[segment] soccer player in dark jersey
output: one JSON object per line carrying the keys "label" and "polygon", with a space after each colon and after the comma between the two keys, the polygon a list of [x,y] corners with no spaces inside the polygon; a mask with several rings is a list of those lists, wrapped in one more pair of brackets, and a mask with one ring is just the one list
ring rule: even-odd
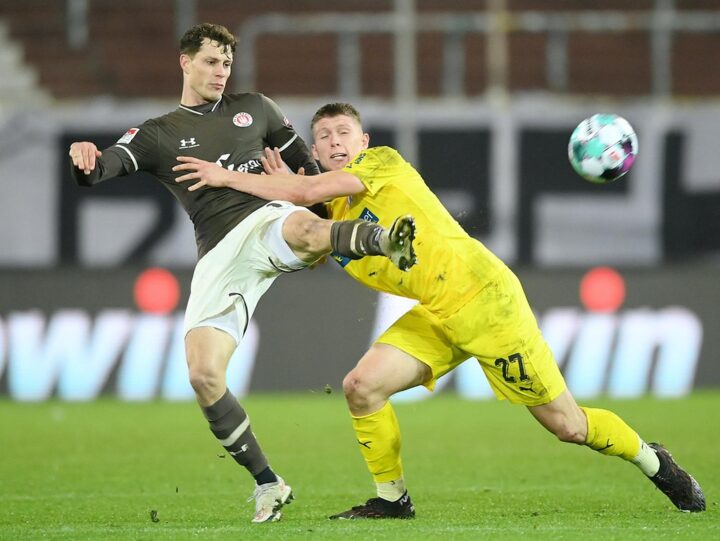
{"label": "soccer player in dark jersey", "polygon": [[369,135],[363,131],[359,113],[351,104],[336,103],[323,106],[312,119],[313,153],[326,172],[310,178],[287,174],[278,151],[266,153],[267,176],[257,177],[225,171],[212,164],[194,164],[188,178],[196,185],[228,186],[261,196],[276,197],[307,204],[328,200],[329,213],[334,219],[362,218],[383,223],[399,208],[414,215],[419,233],[416,249],[420,264],[405,275],[378,258],[352,261],[334,253],[336,259],[351,277],[369,287],[420,301],[381,335],[342,382],[359,447],[376,485],[377,497],[329,518],[339,519],[412,518],[416,512],[406,489],[402,464],[400,427],[389,399],[396,392],[422,384],[432,391],[436,380],[470,357],[476,357],[497,397],[526,407],[537,421],[562,441],[583,445],[602,454],[619,457],[635,465],[682,511],[704,511],[706,503],[701,487],[660,444],[646,443],[624,420],[609,410],[579,406],[566,386],[551,351],[541,333],[521,285],[511,270],[481,243],[468,235],[446,210],[415,169],[392,147],[369,147]]}
{"label": "soccer player in dark jersey", "polygon": [[291,489],[270,467],[252,431],[247,414],[227,388],[225,377],[229,359],[243,335],[260,297],[280,273],[302,269],[333,250],[354,259],[372,255],[384,255],[406,270],[414,264],[412,254],[413,220],[403,215],[388,229],[361,220],[337,222],[325,221],[306,209],[283,201],[270,201],[230,189],[208,188],[190,191],[177,184],[174,169],[179,155],[208,160],[227,170],[260,174],[262,170],[261,157],[266,146],[278,147],[283,158],[294,171],[303,168],[307,174],[319,172],[307,148],[273,101],[258,93],[224,94],[236,44],[234,36],[223,26],[204,23],[187,30],[180,43],[180,64],[183,74],[183,90],[178,109],[128,130],[115,145],[100,152],[92,142],[74,142],[69,149],[74,179],[81,185],[91,186],[105,180],[140,170],[150,172],[176,197],[194,223],[199,260],[192,279],[191,292],[185,316],[185,342],[190,381],[213,434],[240,465],[256,478],[254,523],[279,520],[282,506],[293,498]]}

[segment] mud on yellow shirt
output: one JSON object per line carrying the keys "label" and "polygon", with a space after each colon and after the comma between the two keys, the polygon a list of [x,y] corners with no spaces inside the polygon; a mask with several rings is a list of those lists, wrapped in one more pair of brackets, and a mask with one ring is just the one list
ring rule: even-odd
{"label": "mud on yellow shirt", "polygon": [[362,219],[389,227],[396,217],[410,213],[416,221],[416,239],[414,245],[419,263],[408,272],[399,271],[386,257],[367,257],[357,260],[350,260],[334,254],[333,256],[349,275],[365,285],[374,289],[419,300],[426,308],[441,318],[450,316],[477,294],[506,265],[481,243],[467,234],[427,186],[417,171],[394,149],[387,147],[373,147],[358,154],[343,170],[357,177],[365,185],[366,191],[351,196],[334,199],[327,204],[330,218],[335,220]]}

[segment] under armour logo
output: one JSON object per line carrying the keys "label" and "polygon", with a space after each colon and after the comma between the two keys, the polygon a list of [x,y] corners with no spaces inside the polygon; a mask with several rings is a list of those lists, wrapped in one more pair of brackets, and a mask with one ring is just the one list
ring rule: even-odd
{"label": "under armour logo", "polygon": [[199,146],[196,142],[195,137],[190,137],[192,138],[185,139],[181,139],[180,142],[180,149],[193,148]]}
{"label": "under armour logo", "polygon": [[358,443],[363,446],[369,449],[370,449],[370,446],[371,440],[365,441],[367,442],[363,442],[359,440],[358,439]]}

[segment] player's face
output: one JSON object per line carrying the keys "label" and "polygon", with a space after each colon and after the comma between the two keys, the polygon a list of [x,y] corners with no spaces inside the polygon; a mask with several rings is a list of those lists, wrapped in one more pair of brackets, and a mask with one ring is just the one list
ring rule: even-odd
{"label": "player's face", "polygon": [[361,151],[368,148],[369,138],[368,133],[363,133],[361,125],[353,118],[345,115],[337,115],[339,116],[321,118],[313,127],[314,143],[312,149],[314,158],[320,163],[325,170],[332,171],[341,169]]}
{"label": "player's face", "polygon": [[223,92],[231,72],[231,67],[233,59],[231,51],[218,43],[205,38],[200,49],[192,58],[187,55],[181,55],[181,64],[185,77],[186,94],[189,94],[188,98],[196,103],[185,103],[185,105],[197,105],[202,103],[215,101],[219,99]]}

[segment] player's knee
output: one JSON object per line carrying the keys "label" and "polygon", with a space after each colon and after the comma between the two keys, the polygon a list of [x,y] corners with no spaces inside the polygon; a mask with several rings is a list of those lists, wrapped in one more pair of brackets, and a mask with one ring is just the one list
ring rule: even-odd
{"label": "player's knee", "polygon": [[370,396],[370,387],[360,372],[353,370],[344,377],[343,382],[343,391],[348,402],[357,407],[361,407],[366,404]]}
{"label": "player's knee", "polygon": [[354,396],[358,396],[362,394],[363,387],[363,383],[361,378],[353,371],[349,372],[343,380],[343,384],[342,385],[345,396],[349,398]]}
{"label": "player's knee", "polygon": [[194,362],[189,362],[188,367],[190,384],[195,392],[199,397],[204,398],[217,395],[219,393],[224,392],[225,388],[224,374],[219,371],[212,364],[199,361]]}

